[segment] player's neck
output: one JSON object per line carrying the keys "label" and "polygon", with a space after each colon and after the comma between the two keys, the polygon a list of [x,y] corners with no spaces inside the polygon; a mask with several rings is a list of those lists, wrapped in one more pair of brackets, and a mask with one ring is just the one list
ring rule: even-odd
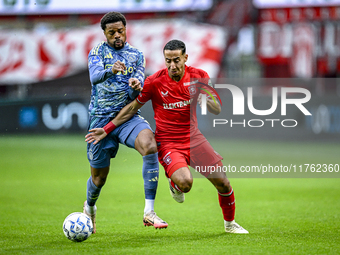
{"label": "player's neck", "polygon": [[184,76],[185,76],[185,72],[183,72],[183,74],[179,76],[170,76],[169,72],[168,74],[169,76],[173,81],[177,82],[181,81]]}
{"label": "player's neck", "polygon": [[180,76],[172,77],[169,77],[174,81],[179,82],[183,77],[184,75]]}

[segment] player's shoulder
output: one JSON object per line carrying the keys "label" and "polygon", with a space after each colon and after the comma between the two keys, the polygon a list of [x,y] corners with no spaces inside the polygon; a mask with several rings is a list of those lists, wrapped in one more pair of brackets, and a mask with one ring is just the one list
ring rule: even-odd
{"label": "player's shoulder", "polygon": [[143,54],[143,52],[137,48],[128,43],[127,44],[127,49],[128,51],[140,54]]}
{"label": "player's shoulder", "polygon": [[190,75],[191,77],[200,78],[204,78],[209,77],[208,73],[202,69],[196,68],[191,66],[187,66],[186,71],[187,69],[187,71]]}
{"label": "player's shoulder", "polygon": [[166,78],[167,73],[167,69],[165,68],[166,69],[162,69],[151,75],[147,77],[148,81],[151,83],[158,82],[156,81],[161,81]]}
{"label": "player's shoulder", "polygon": [[101,42],[97,44],[97,45],[93,47],[89,53],[89,55],[98,55],[98,53],[102,52],[104,47],[106,47],[107,43],[104,41]]}

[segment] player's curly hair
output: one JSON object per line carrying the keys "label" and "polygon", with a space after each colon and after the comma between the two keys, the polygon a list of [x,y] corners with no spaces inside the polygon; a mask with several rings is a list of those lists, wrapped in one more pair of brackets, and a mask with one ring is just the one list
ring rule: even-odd
{"label": "player's curly hair", "polygon": [[106,28],[106,24],[113,23],[121,21],[125,27],[126,25],[126,19],[124,15],[118,12],[108,12],[102,17],[101,22],[101,27],[104,31]]}
{"label": "player's curly hair", "polygon": [[165,45],[163,49],[163,54],[165,50],[182,50],[182,54],[185,54],[186,52],[186,47],[185,43],[179,40],[172,40],[170,41]]}

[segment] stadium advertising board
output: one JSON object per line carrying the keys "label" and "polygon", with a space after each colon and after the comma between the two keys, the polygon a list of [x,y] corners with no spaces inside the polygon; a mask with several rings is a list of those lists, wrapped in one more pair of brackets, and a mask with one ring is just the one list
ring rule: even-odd
{"label": "stadium advertising board", "polygon": [[260,8],[283,8],[300,7],[321,6],[335,6],[340,5],[340,0],[302,0],[304,1],[298,0],[253,0],[253,3],[255,7]]}
{"label": "stadium advertising board", "polygon": [[2,121],[0,125],[0,132],[5,133],[40,133],[63,132],[77,132],[86,130],[88,122],[88,102],[84,99],[80,98],[68,99],[61,99],[50,99],[26,101],[22,101],[0,104],[0,116],[3,120],[7,119],[11,121]]}
{"label": "stadium advertising board", "polygon": [[152,0],[102,0],[98,1],[88,0],[74,0],[70,1],[66,0],[4,0],[0,2],[0,15],[21,15],[38,14],[42,15],[47,14],[62,14],[101,13],[105,13],[109,10],[123,12],[155,12],[195,10],[208,10],[212,5],[213,0],[198,0],[200,1],[190,0],[183,1],[181,0],[160,0],[156,1]]}

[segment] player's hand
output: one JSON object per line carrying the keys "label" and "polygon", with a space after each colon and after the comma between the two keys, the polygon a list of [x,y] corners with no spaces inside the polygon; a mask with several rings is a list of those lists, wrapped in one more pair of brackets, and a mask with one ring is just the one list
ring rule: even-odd
{"label": "player's hand", "polygon": [[88,131],[90,132],[85,136],[86,139],[84,140],[88,143],[91,143],[96,144],[106,137],[107,135],[104,129],[102,128],[95,128]]}
{"label": "player's hand", "polygon": [[124,63],[118,60],[118,61],[115,62],[112,67],[112,71],[115,75],[116,74],[119,72],[123,72],[127,69]]}
{"label": "player's hand", "polygon": [[136,78],[130,78],[129,81],[129,86],[133,89],[140,92],[143,90],[143,86],[142,88],[140,81]]}

